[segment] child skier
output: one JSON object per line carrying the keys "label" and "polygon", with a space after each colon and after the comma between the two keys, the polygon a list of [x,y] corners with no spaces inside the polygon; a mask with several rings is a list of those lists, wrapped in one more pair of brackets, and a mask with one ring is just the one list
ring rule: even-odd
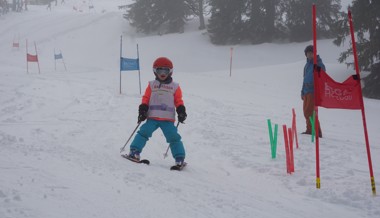
{"label": "child skier", "polygon": [[142,102],[139,106],[138,124],[139,123],[147,119],[147,120],[140,128],[130,146],[129,159],[140,160],[140,154],[149,139],[157,128],[161,128],[166,140],[169,144],[176,166],[180,167],[184,165],[185,151],[181,138],[174,123],[175,121],[175,111],[178,115],[178,121],[182,123],[184,122],[187,116],[186,111],[182,97],[182,92],[178,83],[173,82],[172,76],[173,70],[173,64],[167,57],[158,57],[153,64],[153,71],[156,77],[155,80],[149,82],[149,83],[142,98]]}

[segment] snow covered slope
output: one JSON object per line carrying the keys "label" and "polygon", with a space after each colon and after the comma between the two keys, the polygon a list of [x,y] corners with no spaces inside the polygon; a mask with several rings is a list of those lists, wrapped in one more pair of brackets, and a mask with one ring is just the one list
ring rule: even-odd
{"label": "snow covered slope", "polygon": [[[30,6],[27,12],[9,14],[0,18],[0,218],[7,218],[106,218],[143,217],[168,218],[183,217],[226,218],[235,217],[290,218],[319,217],[374,218],[380,216],[380,198],[372,196],[360,111],[353,111],[320,109],[320,119],[324,136],[320,141],[321,161],[321,189],[315,189],[315,149],[310,137],[299,134],[300,148],[295,150],[295,174],[286,174],[283,134],[279,130],[277,158],[271,160],[267,123],[268,118],[281,126],[291,124],[292,107],[296,110],[298,132],[305,130],[300,91],[305,60],[303,49],[309,43],[245,45],[234,46],[232,77],[229,76],[230,46],[215,46],[209,43],[207,36],[197,30],[197,21],[188,25],[184,34],[174,34],[162,36],[143,36],[136,34],[124,19],[117,6],[130,1],[114,0],[94,0],[90,2],[67,0],[65,5],[52,6],[52,11],[47,11],[45,6]],[[141,100],[137,72],[122,73],[123,94],[119,95],[119,60],[120,34],[124,37],[123,56],[136,58],[136,42],[140,45],[142,90],[153,77],[151,66],[157,56],[167,56],[174,61],[174,79],[181,84],[188,113],[186,124],[178,125],[186,148],[188,167],[183,172],[171,172],[172,158],[163,158],[167,144],[160,130],[156,131],[143,152],[143,157],[151,160],[151,166],[137,165],[121,158],[119,152],[137,124],[137,109]],[[380,179],[379,111],[380,101],[365,98],[365,104],[375,178]],[[338,54],[346,49],[333,46],[331,40],[320,40],[318,50],[330,74],[340,82],[354,71],[337,62]],[[29,63],[30,74],[26,74],[25,39],[28,39],[30,53],[34,53],[34,41],[37,46],[41,70],[39,75],[36,63]],[[68,69],[67,73],[59,60],[54,70],[54,49],[61,50]],[[20,39],[20,51],[11,47],[13,38]],[[82,12],[74,11],[72,6],[82,7]],[[87,9],[91,3],[95,9]]]}

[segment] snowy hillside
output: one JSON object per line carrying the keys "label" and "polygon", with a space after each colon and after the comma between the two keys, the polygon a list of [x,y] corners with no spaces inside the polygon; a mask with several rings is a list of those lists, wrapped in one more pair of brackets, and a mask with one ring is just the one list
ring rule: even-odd
{"label": "snowy hillside", "polygon": [[[203,32],[198,31],[196,21],[188,25],[184,34],[173,34],[161,36],[143,36],[135,33],[122,16],[117,6],[130,1],[122,0],[94,0],[90,2],[67,0],[65,5],[52,6],[51,12],[44,6],[29,6],[29,12],[11,13],[0,18],[0,218],[123,218],[127,217],[164,218],[190,217],[195,218],[229,218],[233,217],[288,218],[318,217],[335,218],[380,217],[380,197],[372,196],[361,114],[360,111],[319,109],[323,137],[320,141],[321,169],[321,189],[315,189],[315,147],[309,136],[298,134],[300,148],[295,150],[295,174],[289,175],[286,171],[282,124],[291,125],[292,107],[296,110],[298,133],[305,129],[300,96],[303,68],[305,61],[303,50],[308,43],[246,45],[234,46],[232,72],[229,77],[230,46],[213,46]],[[188,113],[186,123],[178,126],[186,149],[188,166],[183,172],[173,172],[168,169],[174,162],[172,158],[163,158],[167,145],[161,131],[157,129],[141,155],[151,161],[151,166],[134,164],[120,157],[120,150],[136,126],[138,106],[141,100],[137,72],[122,73],[123,94],[119,95],[119,72],[120,34],[124,37],[123,56],[135,58],[137,42],[140,50],[142,90],[153,77],[151,66],[157,56],[168,56],[174,63],[174,80],[180,83]],[[380,104],[378,100],[364,99],[375,178],[379,191],[380,171],[379,117]],[[333,46],[332,40],[319,40],[318,51],[333,78],[341,82],[355,72],[337,61],[338,55],[347,48]],[[277,159],[271,159],[267,119],[279,125]],[[41,71],[39,75],[37,63],[29,63],[29,75],[26,70],[25,43],[27,38],[29,53],[34,54],[34,41],[37,46]],[[61,50],[67,67],[67,73],[61,60],[57,60],[57,71],[54,64],[54,50]],[[20,41],[20,49],[12,48],[12,40]],[[82,12],[73,10],[73,6],[81,7]],[[95,9],[87,9],[90,3]]]}

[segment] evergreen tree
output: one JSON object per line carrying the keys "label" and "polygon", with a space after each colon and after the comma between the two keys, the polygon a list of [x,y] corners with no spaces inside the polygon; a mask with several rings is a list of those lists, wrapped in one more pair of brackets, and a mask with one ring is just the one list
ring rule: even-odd
{"label": "evergreen tree", "polygon": [[253,44],[257,44],[265,42],[267,39],[265,38],[267,27],[265,21],[265,10],[262,6],[262,0],[250,0],[248,1],[247,2],[247,9],[246,14],[248,19],[246,23],[247,30],[246,31],[248,32],[248,36],[247,36]]}
{"label": "evergreen tree", "polygon": [[251,43],[256,44],[266,42],[270,42],[274,39],[279,38],[279,29],[277,29],[276,25],[278,18],[276,11],[276,7],[280,0],[247,0],[246,15],[248,19],[246,23],[247,32],[248,32],[247,36]]}
{"label": "evergreen tree", "polygon": [[330,38],[334,36],[334,31],[333,27],[336,20],[338,19],[339,11],[341,7],[340,0],[326,0],[322,1],[310,0],[283,0],[281,4],[281,12],[285,18],[284,22],[284,26],[286,26],[288,35],[290,41],[300,42],[310,40],[312,37],[312,4],[315,3],[317,10],[317,20],[318,18],[317,26],[318,38]]}
{"label": "evergreen tree", "polygon": [[334,25],[339,15],[339,11],[341,7],[340,0],[325,0],[323,1],[309,0],[217,0],[210,0],[211,12],[211,17],[209,21],[208,30],[212,42],[218,44],[250,42],[254,44],[266,42],[271,42],[277,39],[287,39],[290,41],[302,42],[312,39],[312,4],[316,3],[318,9],[317,14],[318,21],[317,26],[318,34],[318,38],[330,38],[334,36],[335,32]]}
{"label": "evergreen tree", "polygon": [[276,5],[278,4],[279,0],[267,0],[263,1],[263,6],[265,10],[265,18],[264,22],[266,27],[267,27],[265,35],[266,35],[266,38],[270,40],[270,41],[275,38],[276,38],[276,28],[275,24],[277,19],[276,12]]}
{"label": "evergreen tree", "polygon": [[[353,0],[351,9],[354,29],[357,33],[356,38],[356,43],[359,66],[361,70],[372,71],[368,76],[364,78],[364,82],[363,94],[368,97],[380,99],[380,12],[380,1],[376,0]],[[339,34],[334,43],[338,45],[338,46],[342,44],[350,33],[348,23],[347,14],[344,14],[338,23]],[[352,53],[352,48],[351,48],[341,54],[339,60],[342,64]],[[353,67],[353,62],[347,64]]]}
{"label": "evergreen tree", "polygon": [[184,26],[186,22],[186,19],[189,14],[190,13],[189,8],[186,7],[185,1],[175,0],[162,0],[158,2],[164,2],[164,4],[163,4],[167,11],[166,12],[165,20],[167,20],[167,29],[168,33],[177,33],[175,32],[183,33],[184,31]]}
{"label": "evergreen tree", "polygon": [[244,32],[243,12],[245,7],[244,0],[210,0],[211,12],[211,16],[207,27],[210,38],[212,43],[217,44],[233,44],[242,42],[244,38],[242,33]]}
{"label": "evergreen tree", "polygon": [[163,19],[162,14],[155,5],[156,0],[135,0],[135,3],[132,4],[128,6],[128,8],[127,13],[123,16],[129,21],[132,26],[136,28],[137,32],[150,33],[151,33],[158,30],[159,26],[164,22]]}
{"label": "evergreen tree", "polygon": [[158,1],[154,0],[133,0],[136,2],[128,6],[128,10],[124,17],[130,22],[132,26],[136,27],[138,32],[149,33],[157,32],[160,34],[168,33],[183,32],[184,26],[186,22],[186,18],[190,15],[190,8],[186,6],[186,0],[162,0]]}

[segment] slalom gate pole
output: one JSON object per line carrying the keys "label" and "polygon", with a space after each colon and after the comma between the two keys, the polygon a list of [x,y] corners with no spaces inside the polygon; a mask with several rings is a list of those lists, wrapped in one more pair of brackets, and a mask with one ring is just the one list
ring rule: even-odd
{"label": "slalom gate pole", "polygon": [[56,53],[55,48],[54,49],[54,55],[55,69],[56,72],[56,61],[57,61],[55,57]]}
{"label": "slalom gate pole", "polygon": [[[373,170],[372,165],[371,155],[369,142],[368,133],[367,129],[365,112],[364,108],[364,104],[361,87],[360,86],[361,104],[361,108],[363,124],[365,138],[367,154],[369,168],[371,184],[372,193],[375,197],[376,193],[376,188]],[[352,17],[351,12],[349,9],[348,13],[350,29],[351,39],[352,39],[353,51],[356,73],[359,77],[360,79],[360,74],[358,62],[357,52],[353,26],[352,21]],[[361,83],[358,84],[361,86]]]}
{"label": "slalom gate pole", "polygon": [[276,158],[277,146],[277,142],[278,128],[278,124],[275,124],[274,136],[273,140],[274,146],[273,144],[274,158]]}
{"label": "slalom gate pole", "polygon": [[139,86],[140,96],[141,94],[141,78],[140,73],[141,75],[140,71],[140,67],[139,54],[139,47],[137,43],[137,52],[138,66],[139,80]]}
{"label": "slalom gate pole", "polygon": [[296,122],[296,117],[295,110],[293,107],[292,112],[293,115],[292,120],[292,139],[294,136],[296,143],[296,147],[298,150],[299,146],[297,133]]}
{"label": "slalom gate pole", "polygon": [[293,173],[294,171],[294,159],[293,144],[292,129],[290,128],[288,128],[289,145],[288,148],[289,146],[289,152],[290,168],[290,172]]}
{"label": "slalom gate pole", "polygon": [[121,94],[121,82],[122,84],[121,80],[122,82],[121,74],[121,70],[122,54],[122,34],[120,37],[120,59],[119,70],[120,68],[119,77],[119,94]]}
{"label": "slalom gate pole", "polygon": [[287,129],[286,125],[283,125],[284,141],[285,147],[286,161],[287,173],[290,174],[291,174],[290,166],[289,151],[289,147],[288,138]]}
{"label": "slalom gate pole", "polygon": [[269,136],[271,149],[271,155],[272,159],[275,158],[275,154],[273,152],[273,136],[272,131],[271,120],[269,119],[267,119],[268,129]]}
{"label": "slalom gate pole", "polygon": [[309,117],[312,128],[311,131],[311,142],[314,142],[315,134],[315,111],[314,111],[312,116],[310,117]]}
{"label": "slalom gate pole", "polygon": [[[164,159],[168,156],[168,152],[170,147],[170,143],[167,148],[165,153],[162,155],[164,155]],[[178,120],[176,127],[178,130],[179,123],[180,123]]]}
{"label": "slalom gate pole", "polygon": [[132,137],[135,133],[139,126],[140,126],[141,122],[138,122],[138,124],[128,139],[124,146],[120,149],[120,153],[123,152],[126,146]]}
{"label": "slalom gate pole", "polygon": [[61,51],[60,49],[60,53],[62,56],[62,61],[64,65],[65,70],[67,73],[67,70],[66,65]]}
{"label": "slalom gate pole", "polygon": [[279,125],[275,124],[274,135],[272,129],[271,120],[269,119],[267,119],[268,127],[269,136],[271,148],[271,155],[272,159],[274,159],[276,158],[277,142],[277,134],[278,126]]}
{"label": "slalom gate pole", "polygon": [[[314,93],[315,121],[314,119],[315,125],[315,130],[318,130],[318,131],[314,131],[316,132],[316,182],[316,188],[320,190],[320,165],[319,152],[319,129],[318,112],[318,107],[316,104],[317,98],[316,100],[315,94],[319,90],[315,90]],[[313,31],[313,56],[313,60],[315,66],[317,63],[317,44],[316,25],[316,8],[315,4],[313,4],[312,9],[312,19],[313,25],[312,23]],[[318,87],[316,85],[316,81],[314,78],[314,87]],[[313,74],[316,75],[315,68]]]}
{"label": "slalom gate pole", "polygon": [[36,44],[34,41],[35,48],[35,52],[36,54],[38,67],[39,73],[40,75],[40,67],[38,58],[38,54]]}
{"label": "slalom gate pole", "polygon": [[28,68],[28,39],[26,39],[26,56],[27,70],[27,75],[29,73]]}

